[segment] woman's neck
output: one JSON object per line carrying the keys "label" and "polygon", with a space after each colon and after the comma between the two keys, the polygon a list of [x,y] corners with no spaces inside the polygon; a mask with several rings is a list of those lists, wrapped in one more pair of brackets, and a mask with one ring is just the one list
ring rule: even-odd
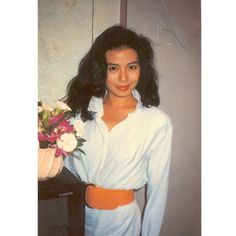
{"label": "woman's neck", "polygon": [[135,98],[131,95],[126,97],[121,97],[123,98],[119,97],[113,96],[109,94],[107,94],[104,98],[103,103],[105,104],[103,105],[109,106],[115,108],[120,108],[125,107],[136,106],[137,102]]}

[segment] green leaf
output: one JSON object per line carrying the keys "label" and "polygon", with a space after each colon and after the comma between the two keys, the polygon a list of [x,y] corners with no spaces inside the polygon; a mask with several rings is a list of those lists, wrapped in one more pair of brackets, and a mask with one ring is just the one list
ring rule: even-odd
{"label": "green leaf", "polygon": [[62,111],[61,109],[57,107],[55,110],[55,116],[59,115]]}
{"label": "green leaf", "polygon": [[66,117],[70,115],[71,113],[71,111],[69,110],[67,111],[64,112],[64,113]]}
{"label": "green leaf", "polygon": [[82,149],[78,148],[77,148],[75,149],[77,150],[84,154],[85,156],[86,154]]}
{"label": "green leaf", "polygon": [[42,123],[45,129],[48,129],[50,127],[50,123],[49,125],[48,120],[43,120]]}
{"label": "green leaf", "polygon": [[86,142],[86,140],[82,138],[78,139],[79,142]]}
{"label": "green leaf", "polygon": [[40,141],[39,144],[40,148],[45,149],[49,147],[48,143],[45,141]]}
{"label": "green leaf", "polygon": [[46,110],[44,110],[43,113],[43,120],[48,120],[50,112]]}
{"label": "green leaf", "polygon": [[79,156],[75,155],[73,156],[79,160],[81,158]]}
{"label": "green leaf", "polygon": [[77,147],[82,147],[84,145],[82,143],[78,142],[77,145]]}
{"label": "green leaf", "polygon": [[[73,157],[77,157],[75,158],[79,159],[79,155],[75,155],[77,154],[75,153],[76,149],[72,152]],[[69,157],[71,157],[70,155]]]}

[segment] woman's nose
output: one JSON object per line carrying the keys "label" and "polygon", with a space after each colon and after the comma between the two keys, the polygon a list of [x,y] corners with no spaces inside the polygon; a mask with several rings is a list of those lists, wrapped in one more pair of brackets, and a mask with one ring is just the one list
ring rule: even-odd
{"label": "woman's nose", "polygon": [[123,82],[128,80],[128,74],[126,70],[127,69],[124,69],[120,71],[119,79],[122,83]]}

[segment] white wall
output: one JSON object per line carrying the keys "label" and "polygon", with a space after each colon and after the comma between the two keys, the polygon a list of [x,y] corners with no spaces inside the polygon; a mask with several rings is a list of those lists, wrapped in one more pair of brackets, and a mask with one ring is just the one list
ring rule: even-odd
{"label": "white wall", "polygon": [[[160,108],[166,112],[171,118],[174,128],[172,159],[170,174],[170,180],[169,191],[166,214],[161,232],[161,236],[197,236],[201,235],[200,221],[201,211],[201,188],[200,184],[201,172],[201,156],[200,135],[201,130],[200,121],[201,114],[200,105],[200,81],[201,77],[200,64],[200,1],[190,0],[164,0],[160,1],[148,0],[128,0],[128,9],[127,26],[136,30],[151,38],[153,42],[157,60],[156,65],[158,69],[160,77],[160,89],[161,103]],[[138,193],[140,205],[143,205],[144,190]]]}
{"label": "white wall", "polygon": [[91,18],[92,14],[92,1],[76,0],[67,1],[49,0],[40,0],[38,3],[38,16],[39,26],[38,30],[39,38],[39,42],[38,85],[39,98],[47,102],[53,103],[56,100],[62,98],[65,94],[65,89],[68,82],[76,73],[78,61],[91,45],[92,40],[91,36],[92,24]]}
{"label": "white wall", "polygon": [[61,98],[65,95],[67,85],[70,79],[76,75],[79,61],[89,49],[92,43],[92,35],[95,37],[108,27],[119,22],[120,18],[120,0],[61,0],[38,0],[38,21],[39,25],[38,30],[38,61],[38,98],[52,104],[57,100]]}

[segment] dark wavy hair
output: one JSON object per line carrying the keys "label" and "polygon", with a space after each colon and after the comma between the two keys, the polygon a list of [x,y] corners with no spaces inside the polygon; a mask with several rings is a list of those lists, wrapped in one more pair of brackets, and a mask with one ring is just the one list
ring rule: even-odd
{"label": "dark wavy hair", "polygon": [[144,107],[158,106],[160,102],[158,87],[158,75],[154,67],[154,54],[150,40],[142,35],[139,35],[131,30],[118,25],[116,25],[107,29],[99,36],[98,36],[88,52],[83,58],[79,64],[78,73],[69,83],[67,87],[67,92],[64,100],[71,109],[74,115],[81,112],[81,117],[83,121],[89,120],[93,120],[93,113],[87,110],[89,103],[92,96],[101,97],[105,96],[106,89],[105,82],[106,80],[107,66],[105,58],[105,53],[109,50],[115,49],[130,48],[134,49],[137,53],[141,70],[140,74],[140,78],[136,88],[140,94],[142,103]]}

